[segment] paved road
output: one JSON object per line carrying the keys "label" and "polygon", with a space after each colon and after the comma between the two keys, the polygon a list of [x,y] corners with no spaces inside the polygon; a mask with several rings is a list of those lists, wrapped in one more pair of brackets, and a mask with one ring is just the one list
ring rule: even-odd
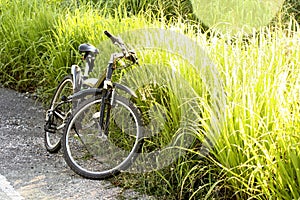
{"label": "paved road", "polygon": [[22,94],[6,89],[0,87],[0,200],[14,199],[53,199],[57,200],[64,199],[76,200],[85,199],[151,199],[134,192],[113,186],[109,181],[98,181],[85,179],[79,176],[74,174],[66,164],[62,156],[61,152],[57,154],[49,154],[45,149],[43,142],[43,135],[44,111],[42,107],[32,99],[27,98]]}

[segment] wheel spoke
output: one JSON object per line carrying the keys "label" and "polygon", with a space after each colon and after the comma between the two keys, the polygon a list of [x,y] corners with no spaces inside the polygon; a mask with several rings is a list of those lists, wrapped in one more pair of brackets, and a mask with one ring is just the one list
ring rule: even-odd
{"label": "wheel spoke", "polygon": [[67,102],[62,102],[61,99],[62,96],[68,96],[72,94],[73,83],[72,78],[71,76],[66,76],[61,82],[58,86],[53,96],[51,103],[50,108],[47,112],[45,120],[46,120],[45,131],[45,144],[46,148],[49,152],[53,153],[57,152],[60,148],[61,144],[61,139],[63,134],[63,130],[65,126],[66,120],[70,111],[71,107],[71,103]]}
{"label": "wheel spoke", "polygon": [[101,179],[116,173],[127,168],[135,158],[140,148],[141,129],[141,121],[139,111],[129,101],[122,97],[116,97],[115,102],[116,106],[109,108],[110,113],[105,120],[105,131],[99,127],[99,110],[101,107],[101,99],[100,97],[95,100],[88,100],[80,105],[68,122],[65,129],[63,145],[64,145],[64,156],[69,166],[77,173],[88,178],[96,178]]}

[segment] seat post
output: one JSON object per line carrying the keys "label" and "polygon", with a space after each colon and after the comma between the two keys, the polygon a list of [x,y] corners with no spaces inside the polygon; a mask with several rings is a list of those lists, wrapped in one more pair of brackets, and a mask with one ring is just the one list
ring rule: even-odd
{"label": "seat post", "polygon": [[79,45],[78,49],[80,53],[85,53],[84,58],[85,64],[85,68],[84,72],[83,79],[87,79],[88,76],[90,72],[92,72],[94,65],[95,58],[99,51],[97,48],[90,44],[86,43]]}

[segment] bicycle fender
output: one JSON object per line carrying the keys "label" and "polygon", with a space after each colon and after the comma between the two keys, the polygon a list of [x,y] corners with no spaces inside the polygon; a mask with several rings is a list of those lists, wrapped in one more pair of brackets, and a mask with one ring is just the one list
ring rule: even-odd
{"label": "bicycle fender", "polygon": [[85,89],[75,93],[67,98],[69,99],[67,100],[74,100],[82,98],[89,95],[94,95],[101,94],[101,93],[103,89],[95,88],[88,88],[90,89]]}
{"label": "bicycle fender", "polygon": [[137,96],[135,92],[128,87],[124,85],[116,83],[114,83],[115,88],[122,90],[131,95],[135,97],[136,99],[137,97]]}

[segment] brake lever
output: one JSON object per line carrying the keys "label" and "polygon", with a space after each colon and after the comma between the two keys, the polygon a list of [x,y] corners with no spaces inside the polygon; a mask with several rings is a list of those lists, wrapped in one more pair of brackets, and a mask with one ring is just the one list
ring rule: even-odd
{"label": "brake lever", "polygon": [[128,57],[125,58],[129,60],[132,62],[134,63],[132,64],[138,64],[138,57],[137,59],[136,54],[134,50],[129,50],[128,55],[129,53]]}

